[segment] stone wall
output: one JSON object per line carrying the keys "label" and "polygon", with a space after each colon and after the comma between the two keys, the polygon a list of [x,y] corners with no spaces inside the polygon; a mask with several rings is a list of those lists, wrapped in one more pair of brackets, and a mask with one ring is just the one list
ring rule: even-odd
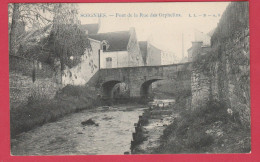
{"label": "stone wall", "polygon": [[53,68],[41,62],[34,60],[32,60],[18,56],[10,55],[9,58],[9,69],[11,72],[15,72],[20,73],[27,76],[32,76],[33,70],[34,68],[35,70],[36,78],[52,78],[55,73],[54,72]]}
{"label": "stone wall", "polygon": [[[233,114],[238,114],[240,119],[245,126],[250,126],[250,82],[249,49],[249,31],[248,2],[232,2],[227,8],[220,20],[220,21],[211,39],[211,50],[202,55],[198,55],[197,59],[194,60],[192,78],[192,107],[196,108],[201,106],[209,100],[216,100],[226,105],[227,108],[231,110]],[[206,52],[202,50],[197,50],[198,53]]]}
{"label": "stone wall", "polygon": [[61,88],[59,75],[59,71],[53,68],[46,64],[33,60],[26,59],[22,57],[9,55],[9,76],[10,98],[10,108],[14,108],[22,104],[26,104],[29,101],[33,101],[43,99],[50,99],[54,97],[57,91]]}
{"label": "stone wall", "polygon": [[205,106],[206,104],[209,100],[210,92],[210,88],[209,77],[205,76],[200,70],[199,68],[195,67],[194,68],[192,71],[191,78],[191,84],[192,102],[191,100],[192,107],[191,107],[193,110]]}
{"label": "stone wall", "polygon": [[249,19],[248,2],[239,2],[235,3],[233,2],[228,8],[221,19],[218,27],[212,38],[212,48],[216,51],[215,53],[219,56],[213,70],[218,72],[213,73],[213,80],[218,80],[217,84],[212,85],[213,94],[219,94],[214,96],[214,98],[223,101],[234,113],[238,113],[242,122],[248,126],[250,126],[250,75],[249,52]]}
{"label": "stone wall", "polygon": [[64,86],[69,84],[72,85],[85,85],[94,74],[99,70],[100,66],[99,56],[100,44],[98,41],[90,41],[91,47],[92,48],[86,48],[85,53],[81,56],[79,64],[71,68],[67,67],[63,70],[62,79],[62,83]]}

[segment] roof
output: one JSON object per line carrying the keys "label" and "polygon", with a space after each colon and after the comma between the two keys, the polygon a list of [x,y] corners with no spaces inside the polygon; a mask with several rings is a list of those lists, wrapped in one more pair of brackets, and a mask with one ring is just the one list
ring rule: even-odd
{"label": "roof", "polygon": [[154,47],[152,48],[158,51],[162,51],[162,50],[158,48],[158,47],[153,44],[149,43],[149,46],[152,47]]}
{"label": "roof", "polygon": [[118,32],[113,32],[105,33],[93,34],[89,35],[89,38],[100,41],[104,41],[104,39],[107,43],[108,41],[109,47],[106,52],[119,51],[125,51],[127,50],[127,46],[130,38],[130,32],[128,31],[122,31]]}
{"label": "roof", "polygon": [[147,41],[141,41],[137,42],[139,43],[140,50],[143,58],[144,63],[146,63],[147,53]]}
{"label": "roof", "polygon": [[97,34],[99,29],[99,24],[83,24],[85,25],[81,25],[78,27],[82,30],[86,31],[87,29],[88,33],[89,34]]}
{"label": "roof", "polygon": [[139,42],[139,46],[142,53],[147,54],[147,41],[139,41],[138,44]]}

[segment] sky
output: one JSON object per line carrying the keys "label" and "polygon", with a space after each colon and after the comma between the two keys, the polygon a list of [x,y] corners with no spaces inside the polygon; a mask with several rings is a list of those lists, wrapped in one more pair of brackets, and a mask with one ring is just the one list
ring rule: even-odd
{"label": "sky", "polygon": [[[182,59],[182,48],[184,51],[184,56],[187,56],[187,49],[191,47],[191,43],[194,39],[194,30],[198,30],[204,33],[208,33],[216,27],[225,9],[230,2],[168,2],[166,3],[94,3],[82,3],[78,4],[79,11],[79,18],[82,24],[88,24],[101,22],[101,27],[98,33],[129,30],[130,27],[134,27],[136,31],[138,41],[144,41],[149,40],[152,44],[161,49],[173,52],[177,58]],[[97,14],[107,17],[102,17],[98,18]],[[182,46],[182,39],[183,41],[183,49]]]}

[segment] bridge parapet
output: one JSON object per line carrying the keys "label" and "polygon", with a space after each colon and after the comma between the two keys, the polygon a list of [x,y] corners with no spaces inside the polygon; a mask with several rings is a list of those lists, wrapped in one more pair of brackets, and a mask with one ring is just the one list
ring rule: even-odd
{"label": "bridge parapet", "polygon": [[171,80],[175,82],[186,80],[190,80],[191,70],[192,66],[190,62],[187,63],[157,66],[150,66],[128,67],[117,68],[103,69],[99,69],[97,80],[94,81],[98,83],[98,87],[100,88],[103,95],[108,97],[111,96],[112,90],[114,86],[118,83],[124,82],[129,86],[130,92],[130,97],[140,97],[147,94],[150,85],[154,82],[160,80]]}

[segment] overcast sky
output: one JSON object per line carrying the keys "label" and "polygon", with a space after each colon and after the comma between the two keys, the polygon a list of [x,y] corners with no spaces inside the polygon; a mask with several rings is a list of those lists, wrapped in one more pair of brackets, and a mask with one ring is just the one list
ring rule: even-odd
{"label": "overcast sky", "polygon": [[[93,3],[85,3],[78,4],[79,10],[79,18],[82,24],[94,23],[98,23],[98,18],[92,14],[105,13],[107,17],[100,18],[101,26],[99,33],[107,32],[128,30],[131,27],[135,27],[138,39],[138,41],[150,39],[155,46],[164,50],[169,50],[175,53],[178,58],[181,58],[182,52],[182,32],[184,36],[184,54],[187,55],[187,49],[191,47],[191,42],[194,38],[194,28],[204,33],[207,33],[216,27],[223,12],[229,3],[230,2],[170,2],[168,3]],[[151,17],[151,14],[156,14],[158,17]],[[167,14],[174,17],[163,17]],[[147,14],[148,17],[140,17],[140,15],[144,16]],[[121,16],[125,16],[122,14],[126,14],[126,17],[118,17]],[[131,17],[127,16],[131,13]],[[137,17],[133,17],[135,13]]]}

